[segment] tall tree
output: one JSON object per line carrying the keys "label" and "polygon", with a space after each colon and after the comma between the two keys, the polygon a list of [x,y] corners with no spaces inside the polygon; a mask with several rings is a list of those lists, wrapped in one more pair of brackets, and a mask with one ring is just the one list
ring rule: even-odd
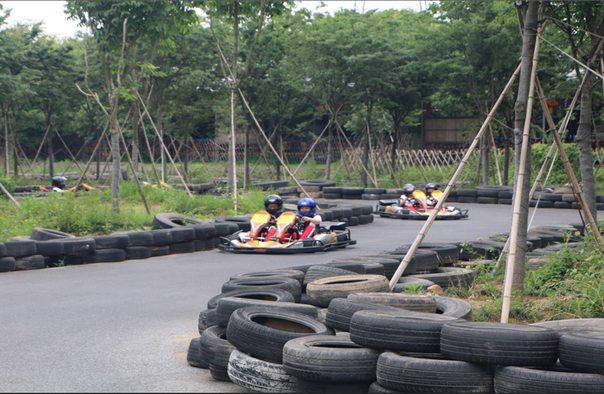
{"label": "tall tree", "polygon": [[152,39],[156,37],[165,38],[186,32],[189,26],[197,20],[195,12],[190,3],[184,1],[162,2],[130,1],[111,2],[99,1],[72,0],[67,2],[67,12],[70,19],[78,20],[80,25],[88,27],[97,43],[105,81],[105,91],[108,108],[106,112],[111,136],[112,158],[112,208],[119,211],[120,167],[120,133],[118,117],[121,89],[126,78],[131,75],[132,70],[136,65],[137,43],[143,38]]}

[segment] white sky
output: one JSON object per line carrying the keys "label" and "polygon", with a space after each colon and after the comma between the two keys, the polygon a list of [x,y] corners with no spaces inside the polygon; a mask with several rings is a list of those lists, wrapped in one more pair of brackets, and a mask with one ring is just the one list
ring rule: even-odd
{"label": "white sky", "polygon": [[[65,1],[48,0],[44,1],[6,1],[0,0],[4,10],[8,9],[12,9],[11,16],[8,21],[9,24],[32,22],[36,23],[42,21],[44,22],[43,28],[46,34],[55,35],[62,37],[73,37],[77,31],[82,29],[78,28],[76,22],[67,20],[67,16],[63,12]],[[393,9],[410,9],[418,11],[425,10],[431,1],[422,0],[406,1],[375,1],[351,0],[343,1],[325,0],[326,9],[321,9],[321,13],[326,10],[332,13],[341,9],[355,9],[360,12],[365,11],[375,9],[380,10]],[[307,1],[305,0],[300,2],[299,8],[304,7],[314,11],[321,1]]]}

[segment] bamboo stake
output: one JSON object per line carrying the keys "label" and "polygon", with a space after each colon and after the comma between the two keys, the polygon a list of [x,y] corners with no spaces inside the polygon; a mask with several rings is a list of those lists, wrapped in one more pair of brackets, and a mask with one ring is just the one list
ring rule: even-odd
{"label": "bamboo stake", "polygon": [[156,127],[150,114],[142,98],[139,93],[135,89],[136,96],[140,101],[143,107],[145,113],[149,119],[150,122],[154,129],[159,141],[160,141],[161,145],[165,151],[175,170],[190,197],[193,198],[192,194],[186,183],[178,169],[172,157],[160,136],[160,134]]}
{"label": "bamboo stake", "polygon": [[314,149],[317,144],[320,140],[323,135],[332,122],[332,119],[329,119],[328,123],[315,141],[302,160],[297,167],[293,172],[294,176],[303,164]]}
{"label": "bamboo stake", "polygon": [[[351,143],[347,137],[339,124],[340,123],[336,121],[337,130],[341,133],[345,140],[348,144],[352,151],[354,151],[354,149]],[[363,169],[369,178],[371,179],[375,186],[375,188],[378,188],[377,180],[372,178],[371,174],[369,172],[363,163],[361,161],[361,165]]]}
{"label": "bamboo stake", "polygon": [[55,133],[59,138],[64,146],[71,157],[74,163],[82,173],[83,170],[77,161],[76,157],[74,156],[64,140],[55,127]]}
{"label": "bamboo stake", "polygon": [[238,88],[238,92],[245,106],[249,112],[256,125],[256,126],[277,158],[283,166],[286,171],[292,178],[292,179],[304,194],[308,197],[310,197],[308,193],[295,177],[295,176],[284,162],[283,160],[274,147],[270,142],[266,134],[260,125],[251,109],[240,88]]}
{"label": "bamboo stake", "polygon": [[1,181],[0,183],[0,187],[5,194],[9,197],[9,199],[19,207],[20,205],[8,191],[2,183]]}
{"label": "bamboo stake", "polygon": [[51,125],[51,123],[49,123],[46,130],[40,145],[32,162],[26,173],[30,173],[30,172],[34,166],[43,147],[50,129]]}
{"label": "bamboo stake", "polygon": [[377,177],[375,165],[375,159],[373,158],[372,145],[371,143],[370,126],[368,122],[366,124],[367,133],[366,136],[368,140],[369,150],[369,157],[371,161],[373,173],[373,179],[376,181],[374,182],[376,189],[378,186],[377,181]]}
{"label": "bamboo stake", "polygon": [[511,299],[513,277],[515,268],[516,254],[516,248],[518,235],[521,205],[523,197],[523,186],[526,168],[526,160],[530,146],[530,130],[533,108],[535,85],[537,74],[538,59],[540,44],[540,37],[545,26],[540,26],[537,30],[533,55],[529,89],[522,140],[519,168],[517,178],[515,181],[515,187],[512,220],[512,226],[509,237],[510,243],[510,249],[506,266],[506,272],[504,284],[503,301],[501,317],[501,323],[508,323]]}
{"label": "bamboo stake", "polygon": [[118,131],[124,150],[126,156],[131,170],[133,174],[133,177],[137,185],[138,190],[146,210],[148,214],[152,214],[150,210],[139,180],[133,163],[123,134],[120,128]]}
{"label": "bamboo stake", "polygon": [[[604,247],[604,241],[601,236],[598,226],[588,206],[583,192],[580,186],[569,161],[558,133],[554,133],[554,139],[558,149],[562,161],[573,188],[578,198],[587,220],[592,230],[597,241]],[[547,111],[547,105],[540,82],[537,78],[536,83],[536,87],[538,91],[540,101],[550,125],[555,125],[554,121],[549,111]]]}
{"label": "bamboo stake", "polygon": [[498,177],[499,185],[503,185],[499,164],[498,160],[499,160],[495,143],[494,138],[493,131],[491,126],[489,123],[489,128],[492,146],[493,148],[493,154],[497,172]]}
{"label": "bamboo stake", "polygon": [[[577,101],[581,93],[582,87],[586,79],[585,75],[577,90],[573,98],[563,121],[560,127],[556,132],[561,135],[565,132]],[[534,182],[529,194],[529,201],[531,200],[539,184],[547,166],[549,160],[555,152],[556,144],[554,140],[551,145],[547,155],[544,160],[540,170]],[[503,257],[509,248],[509,237],[508,237],[496,264],[496,268],[500,266]]]}
{"label": "bamboo stake", "polygon": [[456,182],[473,151],[478,144],[480,138],[484,133],[492,117],[508,92],[516,78],[520,74],[521,65],[519,65],[515,71],[485,120],[484,124],[478,132],[475,138],[443,192],[443,197],[439,200],[405,256],[394,274],[389,284],[391,292],[410,262],[410,261],[432,225],[449,194]]}
{"label": "bamboo stake", "polygon": [[160,188],[164,188],[162,182],[160,182],[161,179],[157,170],[155,161],[154,156],[154,152],[151,148],[149,140],[147,134],[144,122],[144,118],[143,117],[140,113],[140,108],[139,111],[139,121],[143,130],[143,134],[145,141],[146,146],[150,156],[150,161],[152,168],[154,174],[157,182]]}
{"label": "bamboo stake", "polygon": [[195,151],[199,156],[203,166],[210,176],[210,178],[212,181],[213,183],[213,175],[209,169],[206,162],[201,153],[197,148],[197,147],[192,137],[190,135],[189,138],[193,147]]}

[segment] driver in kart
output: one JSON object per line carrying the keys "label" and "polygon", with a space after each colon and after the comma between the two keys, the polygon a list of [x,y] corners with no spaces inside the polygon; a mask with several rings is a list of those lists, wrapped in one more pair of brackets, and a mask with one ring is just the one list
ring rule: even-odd
{"label": "driver in kart", "polygon": [[271,215],[271,219],[267,226],[265,227],[267,230],[265,234],[262,234],[266,231],[261,231],[260,236],[264,236],[266,240],[270,239],[275,235],[276,231],[275,224],[277,220],[282,213],[283,202],[282,198],[278,195],[270,195],[265,198],[264,205],[266,211]]}
{"label": "driver in kart", "polygon": [[420,202],[413,197],[413,193],[416,189],[413,184],[406,184],[403,188],[403,194],[399,198],[399,205],[404,208],[416,208],[414,209],[422,208]]}
{"label": "driver in kart", "polygon": [[60,176],[55,176],[54,178],[53,176],[51,183],[53,192],[62,193],[64,193],[66,185],[67,178]]}
{"label": "driver in kart", "polygon": [[310,237],[313,237],[316,233],[319,226],[322,222],[322,217],[316,214],[317,208],[316,202],[310,198],[303,198],[297,203],[298,210],[297,214],[300,218],[301,224],[298,225],[298,232],[299,234],[298,239],[303,240]]}
{"label": "driver in kart", "polygon": [[437,205],[438,201],[439,200],[435,199],[432,195],[432,191],[433,192],[439,189],[439,185],[436,183],[427,183],[425,187],[426,201],[426,205],[428,209],[432,209]]}

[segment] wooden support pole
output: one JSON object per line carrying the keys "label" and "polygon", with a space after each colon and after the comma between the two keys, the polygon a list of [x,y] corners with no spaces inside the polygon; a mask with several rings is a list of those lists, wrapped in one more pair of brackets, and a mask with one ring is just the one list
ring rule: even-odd
{"label": "wooden support pole", "polygon": [[193,198],[193,196],[184,179],[178,169],[172,157],[164,143],[159,132],[156,127],[150,114],[142,98],[139,93],[135,91],[136,95],[143,106],[144,112],[148,117],[150,122],[153,127],[162,147],[172,164],[187,192],[190,197]]}
{"label": "wooden support pole", "polygon": [[0,183],[0,188],[9,198],[15,205],[20,206],[20,204],[14,198],[1,182]]}
{"label": "wooden support pole", "polygon": [[274,147],[271,143],[266,134],[260,125],[243,94],[240,88],[238,88],[238,92],[245,106],[249,112],[256,126],[277,158],[283,166],[286,171],[291,177],[296,184],[302,191],[302,193],[309,197],[308,193],[300,183],[283,160]]}
{"label": "wooden support pole", "polygon": [[476,147],[480,139],[484,133],[494,114],[508,92],[516,78],[520,74],[521,65],[518,66],[485,120],[485,121],[475,138],[443,192],[443,196],[438,202],[428,218],[391,279],[389,286],[392,291],[408,265],[413,256],[434,222],[438,213],[441,209],[464,168],[469,158]]}
{"label": "wooden support pole", "polygon": [[297,167],[293,172],[294,176],[300,168],[314,149],[317,144],[320,140],[321,138],[332,122],[332,118],[331,120],[330,118],[326,126],[315,141],[302,160]]}
{"label": "wooden support pole", "polygon": [[[575,175],[565,151],[560,137],[557,133],[553,133],[555,144],[556,144],[562,161],[574,191],[578,198],[581,206],[595,238],[600,244],[603,249],[604,247],[604,242],[602,238],[596,222],[588,206],[583,192]],[[555,127],[555,124],[550,112],[547,109],[547,103],[545,99],[541,85],[538,79],[536,81],[536,87],[538,92],[541,105],[546,115],[549,125]]]}
{"label": "wooden support pole", "polygon": [[133,174],[133,177],[137,185],[138,189],[140,195],[146,210],[148,214],[152,214],[150,210],[139,180],[133,163],[123,134],[121,129],[117,129],[119,134],[130,168]]}
{"label": "wooden support pole", "polygon": [[[351,150],[354,151],[354,149],[351,143],[345,134],[340,125],[337,121],[335,123],[337,127],[337,129],[342,135],[348,144]],[[363,169],[369,178],[371,179],[375,186],[375,188],[378,188],[377,180],[372,178],[372,176],[367,169],[363,163],[361,161],[361,165]]]}

